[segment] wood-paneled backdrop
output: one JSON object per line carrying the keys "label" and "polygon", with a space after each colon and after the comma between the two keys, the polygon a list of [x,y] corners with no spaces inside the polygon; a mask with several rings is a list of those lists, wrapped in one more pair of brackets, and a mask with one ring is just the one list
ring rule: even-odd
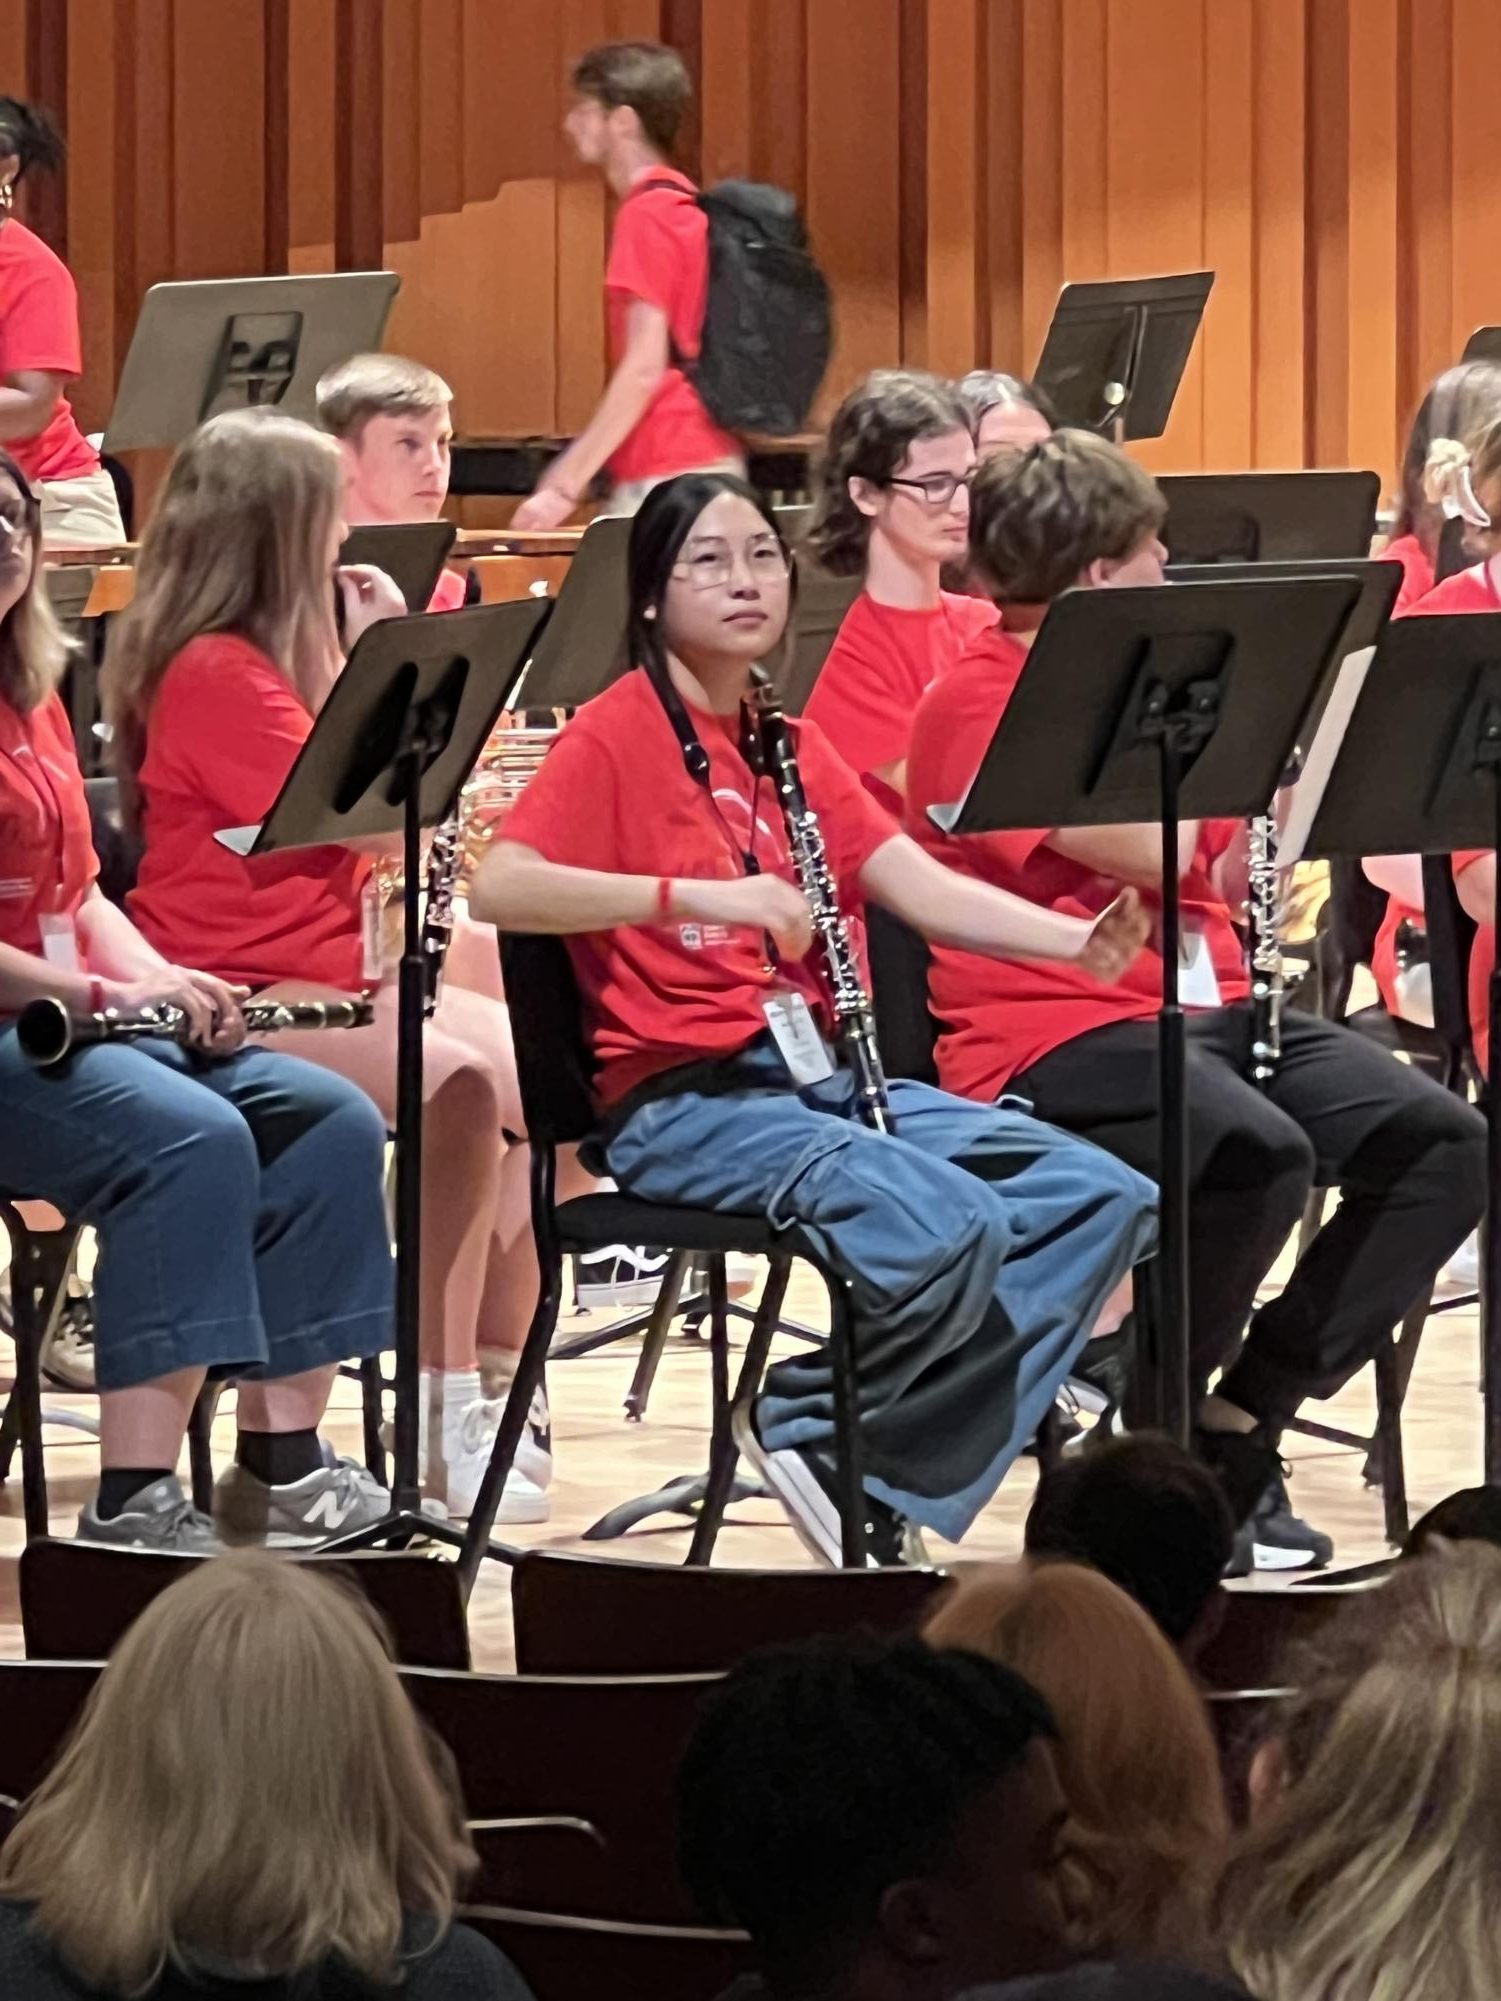
{"label": "wood-paneled backdrop", "polygon": [[102,423],[142,292],[155,279],[391,264],[404,278],[388,341],[437,365],[456,386],[461,430],[572,430],[584,419],[604,375],[600,277],[608,214],[599,182],[574,164],[559,134],[570,57],[607,37],[658,36],[682,48],[700,84],[683,162],[706,178],[752,174],[796,189],[837,290],[841,334],[830,389],[896,358],[953,372],[983,362],[1023,369],[1034,359],[1060,281],[1212,265],[1220,275],[1169,437],[1143,454],[1162,468],[1396,463],[1399,437],[1424,380],[1455,357],[1473,326],[1501,315],[1501,0],[0,0],[0,90],[44,99],[63,117],[72,152],[65,187],[33,197],[31,215],[69,258],[82,290],[89,372],[77,400],[89,424]]}

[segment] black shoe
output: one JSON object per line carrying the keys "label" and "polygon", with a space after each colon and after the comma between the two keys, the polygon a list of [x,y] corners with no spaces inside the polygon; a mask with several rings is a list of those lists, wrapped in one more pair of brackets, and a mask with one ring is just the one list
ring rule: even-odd
{"label": "black shoe", "polygon": [[[731,1420],[736,1445],[783,1508],[800,1540],[816,1559],[830,1569],[843,1567],[843,1551],[840,1507],[833,1471],[818,1451],[800,1449],[768,1450],[760,1440],[753,1412],[737,1411]],[[867,1567],[926,1566],[928,1558],[917,1529],[889,1505],[866,1493],[864,1504]]]}
{"label": "black shoe", "polygon": [[1193,1438],[1196,1451],[1218,1478],[1228,1498],[1237,1529],[1248,1521],[1273,1479],[1280,1477],[1281,1465],[1276,1438],[1263,1424],[1248,1432],[1199,1429]]}
{"label": "black shoe", "polygon": [[1252,1537],[1254,1566],[1257,1571],[1272,1572],[1325,1569],[1333,1556],[1333,1539],[1308,1524],[1292,1512],[1284,1471],[1280,1466],[1253,1509],[1248,1526]]}

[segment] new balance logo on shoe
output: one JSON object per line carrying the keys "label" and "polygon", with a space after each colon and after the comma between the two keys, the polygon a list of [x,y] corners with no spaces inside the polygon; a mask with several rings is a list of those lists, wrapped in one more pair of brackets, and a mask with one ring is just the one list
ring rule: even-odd
{"label": "new balance logo on shoe", "polygon": [[307,1509],[304,1519],[308,1526],[320,1524],[336,1532],[359,1503],[359,1497],[355,1494],[343,1500],[333,1488],[329,1486]]}

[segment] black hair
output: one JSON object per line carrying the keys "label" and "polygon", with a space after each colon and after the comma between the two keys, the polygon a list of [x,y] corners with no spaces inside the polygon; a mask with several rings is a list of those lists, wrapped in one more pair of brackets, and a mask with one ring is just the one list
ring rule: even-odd
{"label": "black hair", "polygon": [[1434,1537],[1449,1542],[1485,1541],[1501,1548],[1501,1485],[1483,1484],[1454,1492],[1430,1509],[1411,1529],[1402,1550],[1403,1558],[1423,1555]]}
{"label": "black hair", "polygon": [[55,171],[61,167],[65,158],[64,142],[49,114],[41,108],[9,96],[0,96],[0,157],[13,154],[20,161],[16,179],[21,179],[33,166]]}
{"label": "black hair", "polygon": [[[662,609],[672,572],[688,536],[704,509],[716,498],[727,492],[747,501],[757,509],[791,561],[786,540],[767,501],[748,482],[730,473],[684,473],[652,487],[632,522],[627,551],[628,610],[627,643],[632,664],[644,666],[659,679],[666,673],[666,650],[662,633]],[[789,625],[796,598],[796,567],[789,573]]]}
{"label": "black hair", "polygon": [[1165,1435],[1141,1432],[1071,1456],[1039,1481],[1027,1519],[1023,1541],[1028,1556],[1063,1558],[1097,1570],[1134,1598],[1175,1646],[1181,1645],[1196,1628],[1217,1589],[1233,1548],[1234,1520],[1222,1486],[1202,1462]]}
{"label": "black hair", "polygon": [[920,1640],[838,1636],[757,1654],[742,1662],[704,1705],[677,1779],[679,1864],[683,1880],[709,1919],[746,1929],[764,1969],[777,1978],[828,1976],[842,1948],[867,1935],[888,1887],[939,1867],[965,1813],[1022,1760],[1034,1741],[1056,1738],[1056,1727],[1044,1698],[1017,1673],[974,1653],[933,1649]]}

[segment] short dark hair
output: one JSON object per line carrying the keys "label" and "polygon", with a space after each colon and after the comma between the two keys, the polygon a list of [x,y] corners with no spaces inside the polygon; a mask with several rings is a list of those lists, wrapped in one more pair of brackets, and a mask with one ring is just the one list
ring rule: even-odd
{"label": "short dark hair", "polygon": [[1002,603],[1048,604],[1073,585],[1094,560],[1124,558],[1166,521],[1166,504],[1155,480],[1114,445],[1090,432],[1067,428],[1025,450],[997,454],[979,469],[972,489],[970,555],[979,577]]}
{"label": "short dark hair", "polygon": [[[709,504],[723,493],[733,494],[755,506],[786,552],[786,541],[768,501],[742,478],[729,473],[683,473],[656,485],[649,491],[631,524],[627,548],[627,646],[632,664],[661,674],[666,672],[666,654],[662,631],[661,611],[672,572],[692,527]],[[796,568],[789,575],[789,626],[796,601]]]}
{"label": "short dark hair", "polygon": [[860,477],[878,486],[888,483],[915,442],[955,431],[970,433],[970,419],[955,387],[943,378],[920,370],[884,369],[873,371],[851,389],[832,418],[819,467],[815,511],[806,536],[809,549],[832,575],[855,576],[864,569],[871,526],[849,495],[849,480]]}
{"label": "short dark hair", "polygon": [[670,154],[692,96],[692,84],[686,65],[675,50],[654,42],[624,41],[602,45],[588,51],[574,64],[571,80],[575,93],[595,99],[609,110],[625,107],[635,111],[648,141],[661,153]]}
{"label": "short dark hair", "polygon": [[1201,1620],[1230,1559],[1235,1535],[1232,1513],[1220,1483],[1202,1462],[1165,1435],[1142,1432],[1108,1441],[1104,1446],[1072,1454],[1039,1481],[1026,1522],[1023,1542],[1028,1556],[1066,1559],[1095,1569],[1133,1597],[1175,1646],[1181,1646]]}
{"label": "short dark hair", "polygon": [[40,107],[9,96],[0,96],[0,156],[13,155],[19,159],[18,180],[33,166],[56,171],[66,159],[64,143],[50,115]]}
{"label": "short dark hair", "polygon": [[1501,1547],[1501,1485],[1483,1484],[1454,1492],[1432,1508],[1411,1528],[1402,1551],[1403,1558],[1423,1555],[1435,1537],[1447,1542],[1483,1541]]}
{"label": "short dark hair", "polygon": [[679,1770],[677,1788],[679,1862],[684,1881],[709,1919],[745,1928],[767,1973],[807,1977],[831,1968],[841,1946],[866,1936],[887,1887],[938,1866],[965,1813],[1002,1777],[1018,1765],[1034,1741],[1057,1737],[1045,1700],[1019,1675],[974,1653],[934,1650],[919,1640],[838,1636],[754,1655],[741,1664],[705,1705]]}

